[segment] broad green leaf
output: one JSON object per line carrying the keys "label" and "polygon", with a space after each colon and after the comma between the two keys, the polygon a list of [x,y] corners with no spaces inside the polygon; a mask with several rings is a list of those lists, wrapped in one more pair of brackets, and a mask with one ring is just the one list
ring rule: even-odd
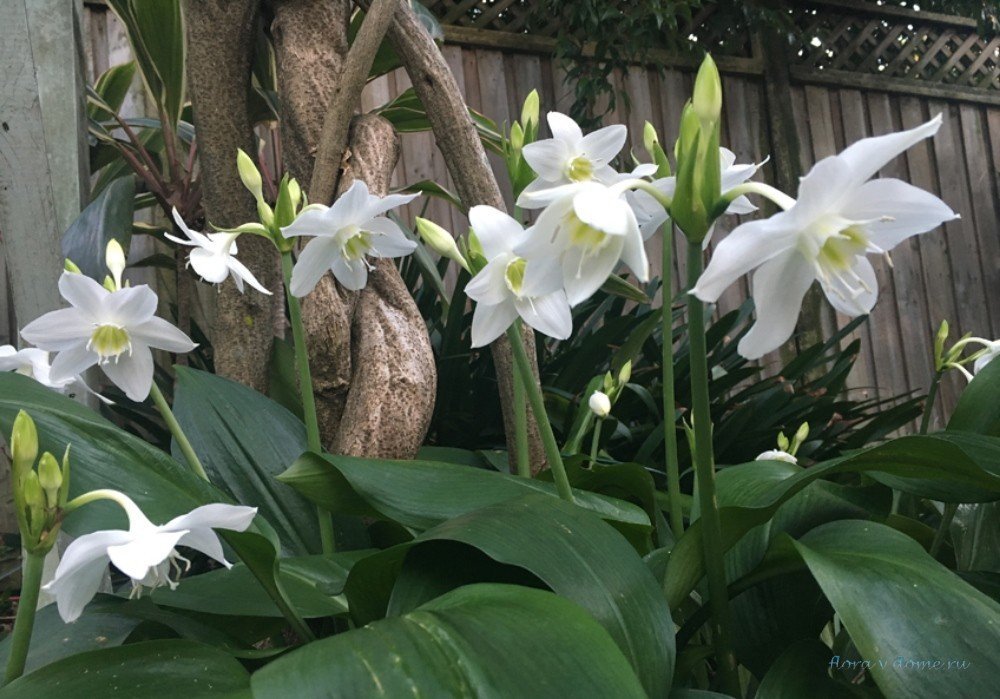
{"label": "broad green leaf", "polygon": [[0,689],[0,699],[51,699],[55,697],[92,697],[129,699],[146,696],[162,699],[251,699],[249,674],[237,660],[223,651],[186,640],[159,640],[82,653],[63,659],[20,678]]}
{"label": "broad green leaf", "polygon": [[768,671],[756,693],[755,699],[801,699],[805,697],[812,699],[843,699],[867,696],[852,686],[834,679],[827,673],[833,652],[819,640],[810,639],[797,642],[787,647],[781,655]]}
{"label": "broad green leaf", "polygon": [[[124,63],[110,67],[100,76],[94,86],[94,90],[102,99],[104,103],[116,112],[120,110],[135,75],[136,65],[134,61]],[[113,114],[98,105],[88,102],[87,109],[89,118],[101,120],[113,118]]]}
{"label": "broad green leaf", "polygon": [[[217,615],[238,616],[281,616],[278,611],[244,564],[238,564],[230,569],[221,569],[184,579],[176,589],[160,588],[153,593],[152,599],[160,605]],[[359,560],[375,552],[371,550],[364,550],[282,559],[279,575],[285,592],[295,608],[303,618],[310,618],[339,615],[347,613],[347,606],[341,594],[351,567]]]}
{"label": "broad green leaf", "polygon": [[[759,488],[752,488],[753,478],[747,479],[746,497],[739,506],[721,507],[720,514],[724,549],[728,550],[753,528],[768,521],[780,506],[812,482],[839,473],[862,472],[877,476],[880,481],[921,495],[932,492],[941,499],[968,498],[972,501],[988,501],[1000,498],[1000,451],[997,440],[969,434],[938,433],[934,435],[904,437],[846,457],[817,464],[793,476]],[[701,552],[701,524],[695,520],[670,553],[664,589],[673,610],[690,594],[704,574]],[[743,472],[760,473],[760,461],[721,470],[719,478],[736,478]]]}
{"label": "broad green leaf", "polygon": [[[279,479],[295,488],[306,497],[329,511],[349,515],[377,517],[394,521],[418,533],[481,507],[514,499],[527,494],[542,493],[557,498],[553,484],[443,462],[390,460],[305,453]],[[576,502],[616,526],[635,544],[643,544],[650,534],[649,520],[641,509],[629,503],[582,491],[575,491]]]}
{"label": "broad green leaf", "polygon": [[482,584],[462,587],[402,616],[388,619],[310,644],[277,659],[254,674],[251,680],[255,699],[326,696],[335,688],[339,699],[366,699],[373,696],[399,696],[561,699],[568,697],[614,697],[618,699],[647,696],[624,657],[602,627],[576,605],[549,592],[508,585]]}
{"label": "broad green leaf", "polygon": [[979,371],[963,391],[948,423],[947,430],[952,431],[973,432],[994,437],[1000,437],[1000,373],[1000,361],[992,361]]}
{"label": "broad green leaf", "polygon": [[[869,671],[885,696],[925,699],[953,696],[986,697],[996,694],[996,651],[1000,646],[1000,605],[934,560],[923,548],[903,534],[876,522],[838,521],[815,528],[794,544],[842,621],[863,658],[872,662]],[[929,664],[922,669],[907,665],[911,661]]]}
{"label": "broad green leaf", "polygon": [[[459,209],[463,209],[464,207],[456,194],[445,187],[434,181],[425,179],[407,185],[398,190],[402,192],[423,194],[439,198],[449,203]],[[459,236],[464,231],[453,231],[452,233]]]}
{"label": "broad green leaf", "polygon": [[[351,573],[345,590],[357,623],[366,623],[387,613],[391,616],[405,613],[452,588],[479,579],[491,580],[490,572],[477,565],[477,557],[449,546],[443,561],[436,560],[442,542],[453,542],[474,548],[497,563],[526,571],[554,592],[577,603],[601,623],[631,664],[650,696],[664,696],[673,675],[674,631],[668,608],[657,583],[635,551],[621,535],[598,518],[576,506],[535,493],[519,499],[490,506],[450,520],[422,534],[416,541],[402,544],[359,562]],[[424,553],[431,558],[421,562]]]}
{"label": "broad green leaf", "polygon": [[1000,502],[959,505],[951,525],[950,530],[955,552],[956,566],[959,571],[971,571],[1000,573]]}
{"label": "broad green leaf", "polygon": [[131,235],[135,188],[134,177],[126,176],[114,180],[84,209],[63,234],[61,246],[63,257],[72,260],[85,275],[100,281],[109,273],[105,264],[105,255],[108,242],[115,238],[127,251]]}
{"label": "broad green leaf", "polygon": [[[305,428],[301,421],[284,408],[249,387],[203,371],[177,366],[174,412],[211,479],[240,503],[257,507],[275,529],[289,555],[303,555],[320,550],[315,507],[292,488],[275,479],[307,448]],[[175,458],[183,459],[175,443]]]}

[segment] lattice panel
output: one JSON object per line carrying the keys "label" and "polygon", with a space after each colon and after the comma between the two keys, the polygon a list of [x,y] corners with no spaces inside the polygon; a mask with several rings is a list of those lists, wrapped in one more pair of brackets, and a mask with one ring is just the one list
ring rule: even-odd
{"label": "lattice panel", "polygon": [[801,44],[796,52],[798,64],[811,70],[849,71],[975,89],[1000,90],[1000,37],[987,41],[976,34],[974,28],[957,23],[923,20],[918,16],[903,17],[845,11],[825,6],[796,8],[796,25],[801,28]]}

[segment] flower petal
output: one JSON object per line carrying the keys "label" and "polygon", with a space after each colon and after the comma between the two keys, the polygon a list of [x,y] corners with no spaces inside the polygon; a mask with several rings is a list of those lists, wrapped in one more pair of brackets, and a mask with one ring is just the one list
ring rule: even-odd
{"label": "flower petal", "polygon": [[50,380],[54,382],[60,382],[70,380],[97,363],[99,359],[98,355],[87,348],[85,342],[57,353],[53,361],[49,373]]}
{"label": "flower petal", "polygon": [[100,314],[106,300],[110,294],[108,290],[86,275],[78,273],[63,272],[59,278],[58,285],[60,293],[64,299],[87,315],[94,316]]}
{"label": "flower petal", "polygon": [[582,140],[583,134],[578,124],[571,118],[559,112],[551,111],[547,113],[547,122],[553,138],[574,146]]}
{"label": "flower petal", "polygon": [[371,239],[371,249],[368,254],[374,257],[394,258],[407,255],[413,252],[417,246],[416,242],[407,238],[398,225],[393,221],[385,217],[378,217],[372,219],[363,225],[362,228],[376,233]]}
{"label": "flower petal", "polygon": [[172,217],[177,227],[191,240],[185,241],[165,233],[165,237],[185,245],[193,245],[205,247],[209,244],[208,237],[201,233],[190,229],[186,224],[175,207],[172,210]]}
{"label": "flower petal", "polygon": [[[234,282],[244,281],[259,292],[268,295],[272,295],[271,291],[265,287],[257,280],[249,269],[234,257],[230,257],[227,263],[230,271],[234,278]],[[241,294],[244,289],[240,288]],[[238,287],[242,286],[237,282]]]}
{"label": "flower petal", "polygon": [[484,205],[476,205],[469,210],[469,220],[487,260],[491,260],[503,253],[509,253],[527,237],[525,230],[519,222],[505,213],[493,207]]}
{"label": "flower petal", "polygon": [[526,263],[525,273],[521,288],[522,295],[529,297],[535,297],[553,293],[563,288],[564,283],[563,276],[563,268],[559,257],[552,255],[529,258]]}
{"label": "flower petal", "polygon": [[249,528],[257,512],[257,508],[253,507],[220,503],[214,503],[200,506],[187,513],[174,518],[159,528],[164,531],[185,530],[194,530],[200,528],[216,528],[241,532]]}
{"label": "flower petal", "polygon": [[112,563],[120,570],[134,580],[142,580],[146,575],[149,569],[164,562],[184,535],[189,533],[185,530],[167,531],[155,529],[132,536],[131,540],[118,545],[112,545],[107,548],[107,553]]}
{"label": "flower petal", "polygon": [[214,284],[222,283],[228,276],[229,272],[227,256],[217,254],[207,248],[198,248],[191,251],[189,258],[190,265],[203,281]]}
{"label": "flower petal", "polygon": [[348,261],[342,257],[337,256],[333,261],[331,269],[338,282],[346,289],[352,291],[358,291],[362,289],[366,286],[368,278],[368,269],[367,265],[363,259]]}
{"label": "flower petal", "polygon": [[627,136],[627,128],[623,125],[618,124],[604,127],[596,130],[584,136],[580,142],[580,148],[595,165],[604,165],[614,159],[624,146]]}
{"label": "flower petal", "polygon": [[855,181],[859,183],[869,179],[889,162],[915,144],[937,133],[942,123],[942,115],[938,114],[931,120],[910,130],[862,139],[856,142],[836,156],[841,161],[848,166]]}
{"label": "flower petal", "polygon": [[121,289],[109,294],[104,302],[104,307],[97,319],[100,322],[112,323],[127,327],[143,322],[154,316],[158,305],[158,298],[155,292],[146,284]]}
{"label": "flower petal", "polygon": [[370,197],[366,211],[366,215],[372,218],[379,216],[395,208],[405,205],[420,196],[419,192],[410,194],[391,194],[384,197]]}
{"label": "flower petal", "polygon": [[501,304],[511,295],[505,280],[506,269],[513,256],[507,253],[496,257],[492,260],[472,278],[466,286],[465,293],[469,298],[480,304],[489,305]]}
{"label": "flower petal", "polygon": [[337,229],[350,224],[356,224],[369,217],[367,212],[370,207],[369,201],[372,197],[366,183],[360,179],[355,179],[351,185],[333,204],[327,212],[327,220],[335,223]]}
{"label": "flower petal", "polygon": [[738,226],[726,237],[718,243],[709,263],[691,292],[703,301],[715,303],[724,290],[741,276],[793,247],[798,236],[788,212],[781,212],[767,219],[751,221]]}
{"label": "flower petal", "polygon": [[571,306],[575,306],[589,298],[602,286],[618,264],[625,241],[624,236],[614,236],[594,255],[578,246],[570,247],[562,256],[563,276],[566,295]]}
{"label": "flower petal", "polygon": [[825,294],[830,303],[840,312],[851,317],[868,314],[873,307],[877,299],[878,285],[874,270],[869,260],[862,256],[855,256],[850,275],[843,275],[832,277],[828,280],[820,280]]}
{"label": "flower petal", "polygon": [[185,333],[164,319],[155,316],[144,322],[130,329],[131,337],[151,347],[177,353],[184,353],[189,352],[197,346]]}
{"label": "flower petal", "polygon": [[868,222],[863,226],[874,244],[884,251],[890,250],[907,238],[930,230],[958,216],[951,208],[935,195],[897,179],[885,178],[869,181],[857,190],[843,209],[844,216],[852,220]]}
{"label": "flower petal", "polygon": [[329,207],[321,207],[321,205],[312,205],[318,207],[308,209],[301,212],[289,226],[281,228],[282,235],[286,238],[302,236],[329,237],[335,235],[339,227],[331,219]]}
{"label": "flower petal", "polygon": [[621,254],[621,259],[632,271],[640,282],[647,282],[649,278],[649,262],[644,246],[642,234],[632,211],[628,210],[629,227],[624,237],[624,243]]}
{"label": "flower petal", "polygon": [[739,342],[738,351],[745,358],[756,359],[779,347],[791,336],[797,322],[803,297],[815,278],[813,271],[803,256],[797,251],[791,250],[762,264],[753,276],[752,294],[755,305],[756,321],[751,329]]}
{"label": "flower petal", "polygon": [[104,363],[100,365],[101,369],[114,384],[124,391],[129,399],[136,402],[143,402],[148,396],[152,385],[154,368],[152,354],[149,348],[140,341],[133,340],[131,353],[123,353],[115,359]]}
{"label": "flower petal", "polygon": [[564,291],[560,290],[554,293],[532,298],[526,298],[514,299],[514,304],[518,314],[529,325],[543,334],[556,339],[566,339],[571,335],[573,325],[570,307]]}
{"label": "flower petal", "polygon": [[565,182],[565,171],[572,154],[566,143],[557,139],[544,139],[525,145],[521,151],[524,159],[539,178],[551,186],[551,183]]}
{"label": "flower petal", "polygon": [[21,330],[21,336],[27,341],[44,350],[53,351],[65,350],[89,339],[94,329],[94,321],[77,308],[67,308],[49,312],[31,322]]}
{"label": "flower petal", "polygon": [[68,623],[76,620],[81,614],[86,605],[98,591],[109,560],[106,549],[110,546],[119,545],[131,540],[132,536],[125,530],[107,530],[86,534],[72,541],[60,560],[53,579],[45,585],[45,590],[55,596],[58,610],[63,620]]}
{"label": "flower petal", "polygon": [[492,342],[506,331],[518,316],[517,310],[512,302],[508,300],[503,303],[493,305],[485,304],[477,304],[474,312],[471,331],[471,346],[475,348],[482,347]]}
{"label": "flower petal", "polygon": [[611,235],[624,235],[629,228],[631,218],[634,223],[634,216],[625,201],[611,193],[605,186],[595,185],[584,188],[573,197],[573,208],[576,215],[581,221],[599,230]]}
{"label": "flower petal", "polygon": [[309,242],[299,254],[298,259],[293,269],[290,286],[291,293],[297,297],[303,297],[313,290],[323,275],[332,267],[334,260],[339,259],[339,247],[334,239],[322,237]]}

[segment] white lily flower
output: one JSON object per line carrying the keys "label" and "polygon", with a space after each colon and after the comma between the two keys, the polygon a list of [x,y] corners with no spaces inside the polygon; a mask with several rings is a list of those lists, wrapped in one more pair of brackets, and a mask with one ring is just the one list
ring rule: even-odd
{"label": "white lily flower", "polygon": [[957,216],[940,198],[894,178],[871,179],[885,164],[919,141],[933,135],[941,125],[941,115],[913,130],[860,140],[839,154],[821,160],[800,182],[799,197],[785,210],[769,218],[741,224],[719,243],[711,260],[692,292],[705,302],[715,302],[724,290],[740,277],[754,268],[753,287],[757,321],[737,347],[742,356],[755,359],[780,346],[793,332],[805,292],[814,280],[818,280],[832,305],[848,317],[869,313],[877,298],[877,281],[867,253],[884,254],[911,236],[925,232]]}
{"label": "white lily flower", "polygon": [[1000,340],[988,341],[983,342],[984,348],[974,362],[973,367],[974,373],[978,373],[988,364],[1000,355]]}
{"label": "white lily flower", "polygon": [[558,339],[566,339],[572,333],[572,318],[565,292],[560,287],[539,295],[526,295],[523,283],[528,262],[514,253],[514,248],[532,234],[531,229],[526,231],[519,222],[493,207],[481,205],[472,207],[469,212],[470,222],[488,263],[465,287],[466,295],[477,302],[472,323],[472,347],[486,346],[506,331],[518,316],[539,332]]}
{"label": "white lily flower", "polygon": [[284,237],[315,236],[300,253],[292,274],[290,289],[292,294],[298,297],[306,296],[317,284],[325,272],[332,271],[337,280],[345,289],[356,291],[365,287],[371,263],[367,261],[366,256],[389,258],[410,254],[416,247],[416,243],[406,237],[398,225],[383,215],[391,209],[406,204],[418,196],[394,194],[383,198],[370,194],[366,183],[356,179],[349,189],[329,207],[314,204],[306,208],[289,226],[282,228]]}
{"label": "white lily flower", "polygon": [[572,118],[558,112],[548,112],[547,119],[553,137],[525,145],[522,150],[523,157],[538,177],[525,188],[518,199],[518,205],[524,208],[539,208],[553,201],[552,189],[567,184],[594,180],[606,184],[612,184],[620,176],[609,164],[624,146],[628,131],[624,125],[613,125],[604,127],[586,135]]}
{"label": "white lily flower", "polygon": [[125,510],[129,521],[129,530],[102,530],[80,536],[67,547],[60,560],[54,576],[42,589],[55,597],[59,614],[66,623],[76,620],[97,592],[109,561],[131,578],[134,596],[141,594],[143,588],[154,589],[163,585],[175,589],[180,575],[191,563],[177,552],[176,546],[186,546],[205,554],[228,568],[232,565],[225,557],[220,540],[213,529],[223,529],[241,532],[249,528],[258,508],[220,504],[211,504],[199,507],[162,525],[154,525],[134,502],[123,494],[111,491],[105,497],[113,499]]}
{"label": "white lily flower", "polygon": [[185,223],[175,207],[171,213],[178,228],[188,237],[185,239],[165,233],[166,238],[181,245],[194,247],[188,258],[188,263],[204,281],[214,284],[221,284],[229,275],[239,291],[244,293],[244,281],[258,291],[267,295],[272,293],[257,280],[249,269],[235,258],[238,252],[236,240],[240,233],[203,233],[191,230]]}
{"label": "white lily flower", "polygon": [[167,321],[155,316],[158,300],[155,292],[146,285],[124,288],[110,291],[85,275],[67,272],[62,274],[58,282],[61,295],[72,307],[50,312],[28,324],[21,332],[22,337],[43,350],[57,352],[50,369],[50,380],[57,382],[76,376],[95,364],[133,401],[144,401],[151,389],[154,368],[151,347],[177,353],[188,352],[196,346],[189,337]]}
{"label": "white lily flower", "polygon": [[755,458],[756,461],[781,461],[793,464],[797,464],[797,458],[793,455],[785,451],[779,449],[764,451]]}
{"label": "white lily flower", "polygon": [[599,418],[605,418],[610,414],[612,406],[608,395],[601,391],[594,391],[591,395],[588,401],[588,405],[591,411]]}
{"label": "white lily flower", "polygon": [[[641,190],[634,190],[627,194],[628,201],[632,206],[640,226],[644,240],[648,240],[669,218],[668,213],[650,194]],[[760,163],[736,164],[736,155],[729,149],[720,147],[721,185],[722,194],[747,181],[766,163],[767,159]],[[744,194],[734,199],[726,210],[725,214],[742,215],[751,213],[757,209]],[[665,196],[672,198],[676,188],[676,176],[653,180],[652,185]],[[703,248],[707,248],[713,232],[711,229],[703,241]],[[638,167],[630,176],[635,177],[640,176]]]}
{"label": "white lily flower", "polygon": [[594,181],[562,186],[554,191],[554,199],[540,214],[531,234],[513,252],[528,260],[524,281],[525,293],[535,297],[564,287],[570,305],[575,306],[588,298],[602,286],[621,260],[628,266],[641,282],[649,281],[649,265],[636,217],[622,193]]}
{"label": "white lily flower", "polygon": [[69,393],[73,388],[78,387],[84,391],[93,395],[105,403],[111,402],[91,389],[79,375],[64,378],[58,381],[52,380],[49,353],[43,350],[31,347],[18,350],[11,345],[0,346],[0,371],[12,371],[31,378],[46,387],[61,393]]}

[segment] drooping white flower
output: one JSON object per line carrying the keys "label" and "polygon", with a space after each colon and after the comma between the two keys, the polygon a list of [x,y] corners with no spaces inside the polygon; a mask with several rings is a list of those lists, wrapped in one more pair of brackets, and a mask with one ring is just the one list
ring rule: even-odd
{"label": "drooping white flower", "polygon": [[595,182],[583,182],[559,187],[552,202],[540,214],[531,234],[514,249],[515,254],[528,259],[524,281],[525,294],[536,295],[552,292],[561,287],[565,289],[569,303],[574,306],[587,299],[601,287],[620,262],[624,261],[641,282],[649,281],[649,265],[636,217],[622,193]]}
{"label": "drooping white flower", "polygon": [[785,451],[779,449],[764,451],[755,458],[756,461],[781,461],[793,464],[797,464],[797,458],[793,455]]}
{"label": "drooping white flower", "polygon": [[326,271],[331,271],[344,288],[357,291],[365,287],[371,264],[366,257],[397,257],[409,254],[416,248],[416,243],[406,237],[397,224],[384,216],[387,211],[412,201],[418,194],[404,195],[398,194],[381,197],[370,194],[367,186],[362,180],[356,180],[347,191],[330,206],[310,205],[287,227],[281,228],[284,237],[307,236],[315,237],[303,249],[293,270],[290,288],[292,294],[300,298],[311,292]]}
{"label": "drooping white flower", "polygon": [[269,295],[272,293],[257,280],[249,269],[235,258],[238,252],[236,240],[240,234],[227,232],[211,233],[203,233],[191,230],[185,223],[175,207],[172,211],[173,219],[180,230],[186,235],[187,239],[182,238],[166,233],[165,237],[178,244],[193,247],[187,262],[204,281],[214,284],[221,284],[229,275],[240,292],[244,293],[244,281],[259,292]]}
{"label": "drooping white flower", "polygon": [[471,208],[469,214],[470,222],[488,263],[465,287],[466,295],[477,302],[472,321],[472,347],[486,346],[506,331],[519,315],[531,327],[546,335],[559,339],[568,338],[572,331],[572,318],[565,292],[560,286],[545,293],[534,295],[526,294],[523,283],[528,262],[514,253],[514,248],[532,234],[530,229],[526,231],[517,221],[493,207],[480,205]]}
{"label": "drooping white flower", "polygon": [[133,501],[121,493],[114,493],[113,499],[120,504],[128,516],[129,530],[103,530],[84,535],[74,540],[63,553],[53,579],[42,588],[55,597],[60,616],[68,623],[77,619],[98,590],[105,570],[109,562],[131,578],[135,596],[145,588],[153,589],[163,586],[176,587],[178,575],[191,563],[177,552],[176,546],[185,546],[201,552],[228,568],[232,566],[225,558],[221,543],[213,529],[223,529],[241,532],[249,527],[257,511],[252,507],[217,504],[201,506],[160,526],[154,525]]}
{"label": "drooping white flower", "polygon": [[753,289],[757,321],[737,347],[742,356],[754,359],[778,347],[792,335],[805,291],[817,279],[833,307],[849,317],[869,313],[877,298],[877,282],[867,253],[884,254],[911,236],[925,232],[957,216],[940,198],[894,178],[871,179],[884,165],[917,142],[934,134],[942,124],[940,116],[912,130],[860,140],[839,154],[820,161],[800,182],[799,197],[789,208],[769,218],[740,225],[718,244],[711,260],[692,292],[704,301],[715,302],[724,290],[740,277],[754,268]]}
{"label": "drooping white flower", "polygon": [[609,396],[603,392],[599,391],[594,391],[591,395],[588,401],[588,405],[591,411],[599,418],[605,418],[610,414],[611,408],[611,402]]}
{"label": "drooping white flower", "polygon": [[607,126],[585,135],[577,123],[569,117],[558,112],[548,112],[547,119],[553,137],[525,145],[522,151],[523,157],[538,177],[525,188],[518,199],[518,205],[525,208],[537,208],[547,205],[553,198],[552,189],[567,184],[594,180],[606,184],[611,184],[618,178],[618,174],[609,164],[624,146],[628,130],[622,125]]}
{"label": "drooping white flower", "polygon": [[1000,355],[1000,340],[987,341],[983,342],[984,348],[975,361],[973,365],[974,373],[978,373],[990,362]]}
{"label": "drooping white flower", "polygon": [[[644,240],[649,239],[669,218],[665,209],[648,193],[638,189],[627,193],[628,201],[632,206],[640,226]],[[736,154],[726,148],[720,148],[721,186],[722,194],[747,181],[767,162],[744,164],[736,164]],[[743,215],[751,213],[757,209],[744,194],[734,199],[726,210],[726,214]],[[671,176],[655,180],[651,183],[656,189],[665,195],[672,198],[676,188],[676,176]],[[703,247],[707,247],[712,235],[711,229],[703,242]],[[641,176],[633,172],[632,177]]]}
{"label": "drooping white flower", "polygon": [[167,321],[155,316],[158,300],[154,291],[144,284],[110,291],[85,275],[65,272],[59,279],[60,294],[72,307],[49,312],[30,323],[21,331],[21,336],[39,348],[58,353],[51,365],[50,380],[58,382],[78,375],[95,364],[133,401],[145,401],[151,387],[154,369],[151,347],[181,354],[196,347],[189,337]]}
{"label": "drooping white flower", "polygon": [[96,396],[104,402],[111,402],[89,388],[79,375],[64,378],[58,381],[52,380],[49,353],[43,350],[31,347],[18,350],[11,345],[0,346],[0,371],[12,371],[31,378],[46,387],[61,393],[66,393],[77,387]]}

